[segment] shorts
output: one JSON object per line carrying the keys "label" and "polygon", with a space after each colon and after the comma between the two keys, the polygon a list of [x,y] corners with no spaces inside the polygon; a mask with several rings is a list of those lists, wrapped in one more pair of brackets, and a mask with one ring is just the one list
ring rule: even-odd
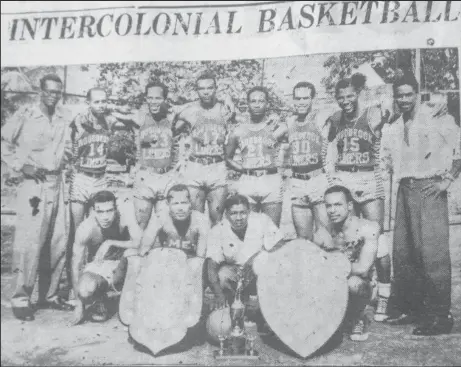
{"label": "shorts", "polygon": [[248,197],[251,204],[258,204],[281,203],[283,199],[283,182],[282,177],[279,173],[268,175],[254,176],[243,174],[234,186],[235,190],[240,194]]}
{"label": "shorts", "polygon": [[155,201],[166,199],[167,191],[179,181],[173,170],[167,172],[162,174],[141,170],[137,172],[133,189],[133,197],[144,200]]}
{"label": "shorts", "polygon": [[[313,177],[308,180],[301,179],[293,177],[289,179],[289,190],[293,206],[306,207],[310,204],[315,206],[324,202],[324,193],[328,187],[328,183],[327,176],[321,172],[320,174]],[[308,195],[309,201],[307,204],[304,198],[304,197]]]}
{"label": "shorts", "polygon": [[97,177],[93,177],[86,174],[82,172],[75,172],[72,178],[70,189],[70,202],[78,202],[84,204],[86,204],[94,194],[100,191],[108,188],[108,182],[105,174]]}
{"label": "shorts", "polygon": [[338,171],[333,174],[329,179],[330,186],[336,185],[340,185],[344,186],[350,190],[353,198],[358,203],[366,203],[364,202],[385,198],[383,181],[379,169],[372,171],[352,172]]}
{"label": "shorts", "polygon": [[126,272],[126,259],[120,260],[104,260],[101,262],[91,262],[86,265],[84,269],[84,273],[92,273],[100,276],[106,280],[111,288],[117,292],[121,292],[123,286],[123,282]]}
{"label": "shorts", "polygon": [[227,170],[225,162],[214,163],[207,165],[195,162],[188,161],[183,172],[184,178],[184,183],[189,186],[201,189],[205,191],[212,191],[221,187],[227,187]]}

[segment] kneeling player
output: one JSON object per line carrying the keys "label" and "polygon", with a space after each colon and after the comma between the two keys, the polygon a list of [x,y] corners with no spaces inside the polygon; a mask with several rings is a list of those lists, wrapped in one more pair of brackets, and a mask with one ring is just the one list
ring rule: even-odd
{"label": "kneeling player", "polygon": [[139,253],[142,257],[136,283],[137,288],[129,331],[131,338],[138,343],[147,347],[154,355],[182,340],[186,334],[188,329],[197,325],[202,314],[203,294],[203,267],[206,250],[206,242],[209,226],[209,220],[205,215],[197,211],[191,210],[191,200],[188,188],[184,185],[175,185],[167,192],[167,200],[169,207],[169,212],[164,212],[152,217],[144,233]]}
{"label": "kneeling player", "polygon": [[339,250],[347,256],[351,264],[351,269],[348,279],[350,298],[349,308],[353,326],[350,338],[355,341],[364,341],[368,339],[368,320],[365,314],[365,309],[371,297],[371,270],[376,259],[380,229],[378,223],[359,218],[353,215],[353,199],[349,190],[342,186],[334,186],[326,190],[325,197],[326,208],[330,221],[327,227],[322,227],[315,233],[314,242],[327,251]]}
{"label": "kneeling player", "polygon": [[[74,291],[77,296],[77,304],[75,310],[73,324],[78,324],[84,321],[89,309],[94,311],[93,320],[98,321],[105,321],[108,316],[105,300],[109,290],[121,291],[125,274],[126,262],[123,256],[126,249],[137,249],[143,233],[135,221],[134,213],[129,213],[117,209],[115,195],[108,191],[100,191],[93,196],[93,210],[91,215],[83,221],[77,229],[73,249],[72,266]],[[86,255],[90,261],[84,268]],[[88,304],[94,306],[87,309],[85,309]]]}
{"label": "kneeling player", "polygon": [[261,251],[274,251],[284,245],[283,235],[267,215],[250,211],[250,202],[244,195],[233,195],[225,201],[225,218],[211,230],[207,243],[208,273],[208,280],[216,298],[215,305],[219,309],[225,306],[226,300],[230,305],[239,280],[239,276],[243,276],[244,292],[244,299],[251,293],[255,294],[256,290],[252,266],[256,256]]}

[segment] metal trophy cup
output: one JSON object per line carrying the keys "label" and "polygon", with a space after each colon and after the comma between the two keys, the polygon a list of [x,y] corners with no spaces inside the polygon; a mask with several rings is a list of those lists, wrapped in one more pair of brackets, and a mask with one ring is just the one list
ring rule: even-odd
{"label": "metal trophy cup", "polygon": [[243,285],[242,269],[240,269],[238,282],[234,300],[230,309],[232,324],[231,333],[227,336],[221,335],[219,336],[220,346],[220,350],[214,353],[216,359],[237,359],[254,360],[259,359],[259,355],[257,351],[254,350],[254,342],[256,338],[255,336],[246,332],[244,324],[245,305],[242,301],[241,296]]}

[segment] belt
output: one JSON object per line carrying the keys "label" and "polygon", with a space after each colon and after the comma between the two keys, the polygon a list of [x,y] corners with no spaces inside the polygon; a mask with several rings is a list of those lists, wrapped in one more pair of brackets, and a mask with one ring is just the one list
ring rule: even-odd
{"label": "belt", "polygon": [[145,171],[159,174],[163,174],[171,170],[173,168],[170,166],[168,167],[163,168],[149,167],[142,167],[141,166],[140,171]]}
{"label": "belt", "polygon": [[270,175],[278,173],[278,169],[276,168],[271,168],[269,169],[265,169],[247,170],[243,170],[242,172],[243,174],[253,176],[260,177],[264,175]]}
{"label": "belt", "polygon": [[96,178],[100,178],[100,177],[104,176],[105,172],[89,172],[81,170],[78,171],[78,172],[90,177]]}
{"label": "belt", "polygon": [[427,181],[432,180],[438,180],[442,179],[442,176],[438,175],[430,177],[422,178],[406,177],[401,179],[401,183],[406,184],[404,183],[409,183],[411,184],[419,182]]}
{"label": "belt", "polygon": [[293,172],[292,175],[293,178],[304,180],[309,180],[314,177],[314,176],[309,173],[299,173]]}
{"label": "belt", "polygon": [[375,167],[373,166],[359,166],[353,165],[355,166],[336,166],[337,170],[341,171],[350,172],[370,172],[375,170]]}
{"label": "belt", "polygon": [[209,165],[211,164],[223,162],[225,160],[221,157],[197,157],[191,156],[189,159],[190,161],[202,164],[203,165]]}

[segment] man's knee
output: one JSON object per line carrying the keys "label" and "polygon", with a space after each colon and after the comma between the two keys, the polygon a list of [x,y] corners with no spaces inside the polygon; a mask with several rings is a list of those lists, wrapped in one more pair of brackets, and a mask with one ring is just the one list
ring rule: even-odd
{"label": "man's knee", "polygon": [[349,291],[351,294],[363,297],[368,297],[370,294],[371,290],[371,286],[369,281],[357,276],[351,276],[348,280],[348,285]]}
{"label": "man's knee", "polygon": [[81,278],[78,285],[78,295],[81,300],[86,303],[92,301],[100,286],[99,282],[96,277],[88,273],[84,273]]}
{"label": "man's knee", "polygon": [[388,235],[382,234],[378,237],[378,242],[377,259],[379,259],[389,256],[389,242],[390,242],[387,236]]}

